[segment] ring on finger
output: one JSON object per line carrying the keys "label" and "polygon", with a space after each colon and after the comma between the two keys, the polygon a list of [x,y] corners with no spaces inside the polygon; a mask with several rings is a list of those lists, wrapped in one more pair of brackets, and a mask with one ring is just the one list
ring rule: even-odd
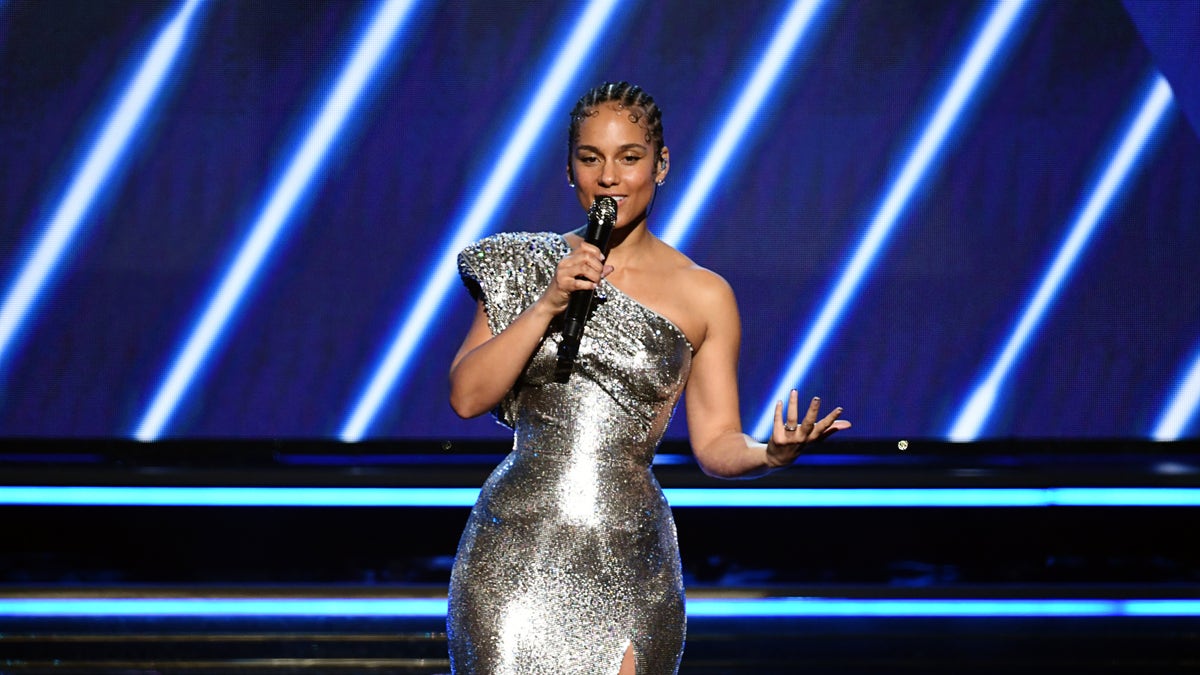
{"label": "ring on finger", "polygon": [[784,427],[785,431],[792,432],[796,431],[798,427],[794,424],[789,425],[785,423]]}

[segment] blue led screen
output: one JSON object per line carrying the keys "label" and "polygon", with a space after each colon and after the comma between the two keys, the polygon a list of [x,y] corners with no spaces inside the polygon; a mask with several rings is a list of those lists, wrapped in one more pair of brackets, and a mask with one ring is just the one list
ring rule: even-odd
{"label": "blue led screen", "polygon": [[[1193,438],[1200,435],[1200,288],[1196,272],[1200,248],[1200,4],[1096,0],[981,2],[926,0],[542,2],[176,0],[6,0],[0,6],[0,430],[5,437],[500,438],[508,433],[489,419],[459,421],[447,404],[446,371],[474,311],[451,266],[462,242],[500,230],[571,230],[584,219],[564,174],[566,114],[578,93],[603,80],[628,79],[651,91],[663,109],[673,168],[653,207],[651,227],[729,281],[739,298],[744,327],[739,377],[744,424],[753,432],[783,386],[844,406],[859,438]],[[686,437],[686,422],[679,413],[668,436]]]}

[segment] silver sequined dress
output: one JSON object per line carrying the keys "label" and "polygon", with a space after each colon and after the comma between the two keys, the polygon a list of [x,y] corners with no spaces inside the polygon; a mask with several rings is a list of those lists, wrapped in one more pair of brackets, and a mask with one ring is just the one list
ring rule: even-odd
{"label": "silver sequined dress", "polygon": [[[448,629],[452,666],[455,674],[616,674],[627,646],[633,644],[638,675],[677,673],[685,635],[684,597],[675,526],[667,502],[649,466],[687,379],[691,363],[692,348],[677,326],[603,281],[569,383],[553,382],[561,326],[554,322],[515,386],[495,412],[500,421],[514,429],[514,448],[486,481],[462,536],[450,583]],[[466,248],[459,256],[460,275],[474,296],[482,299],[493,334],[500,332],[540,296],[550,282],[559,260],[571,250],[560,234],[507,233],[492,236]]]}

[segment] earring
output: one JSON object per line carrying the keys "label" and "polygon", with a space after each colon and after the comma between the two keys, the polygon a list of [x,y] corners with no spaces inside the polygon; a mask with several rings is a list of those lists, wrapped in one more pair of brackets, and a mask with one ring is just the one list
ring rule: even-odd
{"label": "earring", "polygon": [[657,186],[663,186],[665,182],[665,179],[661,179],[663,180],[658,180],[656,183]]}
{"label": "earring", "polygon": [[574,182],[573,181],[569,181],[568,184],[570,188],[575,188],[576,186]]}

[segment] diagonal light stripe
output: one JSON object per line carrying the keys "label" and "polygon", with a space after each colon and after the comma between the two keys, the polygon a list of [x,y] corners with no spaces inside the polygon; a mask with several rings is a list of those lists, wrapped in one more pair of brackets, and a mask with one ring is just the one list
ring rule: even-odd
{"label": "diagonal light stripe", "polygon": [[804,378],[820,350],[851,302],[912,196],[927,177],[945,146],[962,114],[1006,46],[1028,4],[1027,0],[998,0],[993,5],[966,55],[894,182],[890,186],[872,218],[865,235],[858,245],[788,368],[774,387],[753,432],[754,437],[764,438],[772,430],[775,401],[786,400],[789,391]]}
{"label": "diagonal light stripe", "polygon": [[698,164],[699,168],[663,231],[662,240],[676,248],[683,248],[696,218],[710,196],[713,188],[725,169],[729,166],[731,157],[778,81],[782,71],[788,64],[823,4],[823,0],[796,0],[785,14],[758,63],[748,83],[738,98],[706,155]]}
{"label": "diagonal light stripe", "polygon": [[0,305],[0,367],[8,356],[15,340],[35,307],[39,297],[50,283],[68,250],[76,241],[98,195],[112,177],[117,167],[161,92],[168,75],[176,66],[192,28],[193,20],[204,0],[185,0],[155,40],[103,126],[81,166],[48,221]]}
{"label": "diagonal light stripe", "polygon": [[1065,240],[992,366],[966,402],[948,433],[949,440],[970,441],[979,436],[994,406],[1006,377],[1017,361],[1107,211],[1135,169],[1154,131],[1164,118],[1172,100],[1170,87],[1161,75],[1156,74],[1114,153],[1107,159],[1103,173],[1082,204]]}
{"label": "diagonal light stripe", "polygon": [[1154,439],[1160,441],[1178,440],[1185,432],[1189,423],[1195,416],[1200,403],[1200,353],[1198,353],[1187,372],[1178,385],[1167,408],[1156,425],[1152,433]]}
{"label": "diagonal light stripe", "polygon": [[460,250],[480,237],[492,222],[507,193],[552,114],[560,107],[563,97],[587,58],[593,53],[594,45],[610,20],[617,5],[618,0],[590,0],[562,45],[536,93],[521,99],[528,102],[528,109],[498,157],[493,170],[433,265],[424,287],[413,304],[402,316],[398,329],[347,416],[338,437],[347,442],[358,441],[364,436],[382,406],[403,377],[412,357],[457,278],[456,256]]}
{"label": "diagonal light stripe", "polygon": [[317,176],[334,142],[345,127],[378,69],[410,15],[417,0],[383,0],[380,4],[296,153],[254,222],[249,235],[206,306],[134,432],[136,439],[147,441],[158,438],[200,369],[210,356],[216,342],[225,330],[262,265],[278,242],[296,207]]}

